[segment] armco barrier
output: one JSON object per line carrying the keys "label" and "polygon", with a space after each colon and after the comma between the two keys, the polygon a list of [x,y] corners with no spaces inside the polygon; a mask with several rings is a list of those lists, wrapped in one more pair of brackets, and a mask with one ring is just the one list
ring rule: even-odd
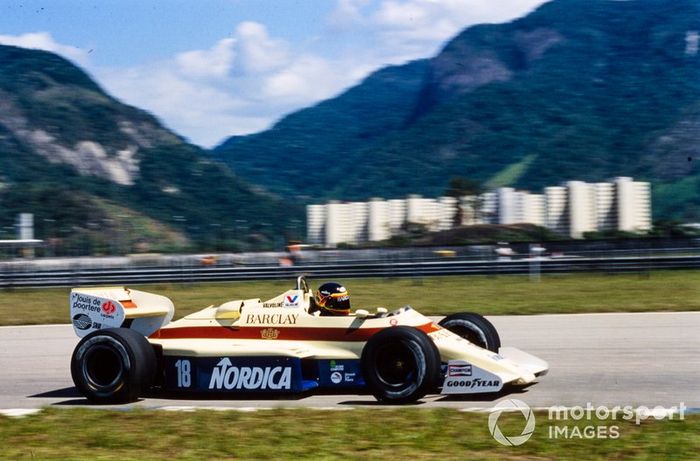
{"label": "armco barrier", "polygon": [[0,271],[0,287],[39,287],[93,285],[131,285],[143,283],[174,282],[193,282],[280,279],[290,279],[301,273],[317,279],[364,277],[417,277],[443,275],[482,275],[585,272],[642,272],[650,270],[700,268],[700,256],[651,256],[647,257],[523,259],[515,260],[452,260],[356,262],[339,262],[335,264],[313,264],[288,267],[272,266],[246,266],[204,267],[198,266],[164,267],[114,268],[110,269],[86,268],[55,270]]}

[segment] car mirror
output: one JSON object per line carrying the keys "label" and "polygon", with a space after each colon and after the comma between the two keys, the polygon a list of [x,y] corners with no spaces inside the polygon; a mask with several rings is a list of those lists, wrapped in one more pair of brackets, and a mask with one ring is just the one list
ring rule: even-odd
{"label": "car mirror", "polygon": [[363,309],[359,309],[355,311],[355,316],[358,318],[365,318],[369,316],[370,314],[367,310]]}
{"label": "car mirror", "polygon": [[377,307],[376,309],[376,313],[379,314],[385,314],[389,311],[386,308],[382,307]]}

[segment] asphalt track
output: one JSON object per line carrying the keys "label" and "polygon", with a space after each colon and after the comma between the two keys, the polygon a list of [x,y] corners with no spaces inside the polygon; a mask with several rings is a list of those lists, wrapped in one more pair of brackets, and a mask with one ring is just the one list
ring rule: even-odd
{"label": "asphalt track", "polygon": [[[418,405],[422,407],[448,407],[464,409],[489,408],[504,397],[518,398],[533,407],[602,405],[610,407],[617,405],[674,407],[682,403],[689,408],[700,408],[700,312],[680,313],[596,314],[517,316],[489,317],[498,329],[504,345],[519,347],[548,361],[551,371],[536,384],[518,392],[458,397],[428,396]],[[77,341],[69,324],[48,326],[0,327],[0,410],[40,408],[46,406],[82,406],[88,403],[74,390],[69,371],[70,356]],[[241,409],[284,407],[343,408],[377,404],[371,395],[311,394],[300,396],[270,399],[206,399],[184,400],[172,398],[148,397],[129,405],[150,408],[198,407],[211,408],[235,407]]]}

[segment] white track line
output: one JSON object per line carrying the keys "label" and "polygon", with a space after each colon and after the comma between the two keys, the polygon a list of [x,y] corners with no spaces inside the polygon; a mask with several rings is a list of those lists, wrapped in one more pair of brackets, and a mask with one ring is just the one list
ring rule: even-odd
{"label": "white track line", "polygon": [[7,417],[23,417],[39,413],[43,409],[32,408],[34,409],[24,409],[17,408],[13,409],[4,409],[0,410],[0,414],[1,414]]}

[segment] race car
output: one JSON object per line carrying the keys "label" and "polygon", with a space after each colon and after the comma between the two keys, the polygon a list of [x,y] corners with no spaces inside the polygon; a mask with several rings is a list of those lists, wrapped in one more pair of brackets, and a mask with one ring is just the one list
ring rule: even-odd
{"label": "race car", "polygon": [[488,320],[476,313],[460,313],[447,316],[437,324],[408,305],[389,312],[386,308],[376,308],[373,313],[361,308],[345,316],[320,316],[312,310],[313,294],[304,276],[299,276],[294,288],[266,301],[258,299],[233,300],[217,306],[212,305],[173,322],[174,305],[167,297],[122,287],[76,288],[70,293],[70,313],[75,333],[82,338],[74,349],[71,360],[71,375],[76,386],[90,402],[100,404],[129,403],[151,392],[241,395],[245,393],[304,393],[319,389],[353,392],[370,392],[381,402],[398,404],[415,402],[430,393],[453,394],[497,393],[505,385],[527,386],[548,371],[547,362],[514,348],[501,346],[498,332]]}

